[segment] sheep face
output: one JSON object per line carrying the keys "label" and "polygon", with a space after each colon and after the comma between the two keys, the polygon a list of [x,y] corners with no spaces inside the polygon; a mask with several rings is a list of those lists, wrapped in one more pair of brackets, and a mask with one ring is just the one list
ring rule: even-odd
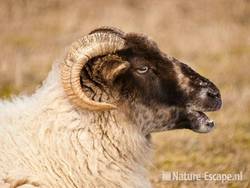
{"label": "sheep face", "polygon": [[120,89],[121,98],[125,101],[129,101],[128,105],[130,110],[130,115],[140,126],[144,133],[174,129],[187,128],[200,133],[209,132],[215,124],[202,112],[209,111],[214,111],[219,109],[222,103],[220,93],[217,87],[210,81],[196,72],[187,65],[173,58],[169,58],[159,50],[156,44],[145,37],[134,34],[128,37],[127,40],[129,48],[119,54],[122,57],[130,64],[128,70],[119,76],[116,80],[117,85]]}
{"label": "sheep face", "polygon": [[[123,112],[146,136],[152,132],[184,128],[190,129],[196,132],[205,133],[211,130],[214,124],[203,112],[218,110],[222,104],[219,90],[211,81],[200,75],[188,66],[174,58],[170,58],[165,54],[161,52],[156,43],[145,36],[138,34],[130,33],[126,34],[119,30],[106,27],[91,31],[90,35],[82,39],[77,43],[72,45],[72,49],[66,58],[63,73],[67,79],[64,82],[65,88],[72,102],[81,107],[93,110],[102,110],[113,109],[115,106],[119,106],[119,110]],[[82,65],[80,81],[82,92],[76,88],[74,84],[78,82],[79,69]],[[73,85],[67,85],[72,82]],[[87,55],[80,55],[82,53]]]}

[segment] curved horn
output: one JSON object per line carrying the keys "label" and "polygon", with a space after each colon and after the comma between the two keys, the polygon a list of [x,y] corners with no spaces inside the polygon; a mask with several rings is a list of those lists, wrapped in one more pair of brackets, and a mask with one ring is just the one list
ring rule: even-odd
{"label": "curved horn", "polygon": [[113,27],[106,26],[102,26],[102,27],[97,28],[91,31],[89,34],[97,33],[98,32],[113,33],[117,35],[121,38],[124,38],[125,34],[126,36],[125,32],[124,32],[121,30],[117,28]]}
{"label": "curved horn", "polygon": [[94,57],[100,56],[108,54],[113,53],[124,48],[125,46],[125,40],[113,33],[105,33],[94,33],[86,36],[77,41],[78,42],[73,43],[69,51],[61,68],[61,76],[64,89],[69,98],[71,102],[79,107],[90,110],[101,110],[99,111],[110,110],[116,108],[116,106],[108,103],[102,102],[97,102],[89,99],[83,91],[80,82],[80,74],[82,69],[87,62]]}

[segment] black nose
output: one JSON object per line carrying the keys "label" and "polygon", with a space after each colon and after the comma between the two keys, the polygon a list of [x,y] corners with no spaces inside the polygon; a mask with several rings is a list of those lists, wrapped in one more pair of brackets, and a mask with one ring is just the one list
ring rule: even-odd
{"label": "black nose", "polygon": [[208,90],[207,92],[207,96],[211,97],[212,98],[220,98],[220,94],[219,91],[215,90]]}
{"label": "black nose", "polygon": [[210,100],[210,105],[213,107],[209,110],[215,111],[221,108],[222,105],[222,101],[221,96],[219,90],[208,90],[207,93],[208,99],[210,99],[209,102]]}
{"label": "black nose", "polygon": [[213,128],[214,126],[214,122],[212,121],[208,121],[206,124],[207,127]]}

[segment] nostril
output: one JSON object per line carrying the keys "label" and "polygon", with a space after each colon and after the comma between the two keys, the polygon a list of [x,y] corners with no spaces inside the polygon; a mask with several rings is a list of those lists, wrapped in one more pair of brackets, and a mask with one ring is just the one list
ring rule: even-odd
{"label": "nostril", "polygon": [[214,127],[214,122],[211,120],[207,122],[206,125],[207,126],[211,128]]}

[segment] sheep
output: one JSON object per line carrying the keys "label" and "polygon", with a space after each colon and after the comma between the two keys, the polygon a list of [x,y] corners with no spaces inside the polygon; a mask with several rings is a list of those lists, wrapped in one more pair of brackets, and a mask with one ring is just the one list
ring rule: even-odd
{"label": "sheep", "polygon": [[196,72],[187,65],[161,52],[157,45],[153,40],[142,34],[124,32],[119,29],[111,27],[99,27],[72,44],[67,53],[65,59],[54,64],[47,78],[39,89],[33,95],[13,98],[9,101],[0,101],[0,187],[47,187],[51,188],[110,187],[132,187],[141,188],[152,187],[148,178],[147,166],[151,163],[152,144],[151,139],[151,133],[156,132],[177,129],[189,129],[199,133],[210,132],[215,124],[203,112],[219,110],[221,106],[221,96],[218,88],[210,81]]}

